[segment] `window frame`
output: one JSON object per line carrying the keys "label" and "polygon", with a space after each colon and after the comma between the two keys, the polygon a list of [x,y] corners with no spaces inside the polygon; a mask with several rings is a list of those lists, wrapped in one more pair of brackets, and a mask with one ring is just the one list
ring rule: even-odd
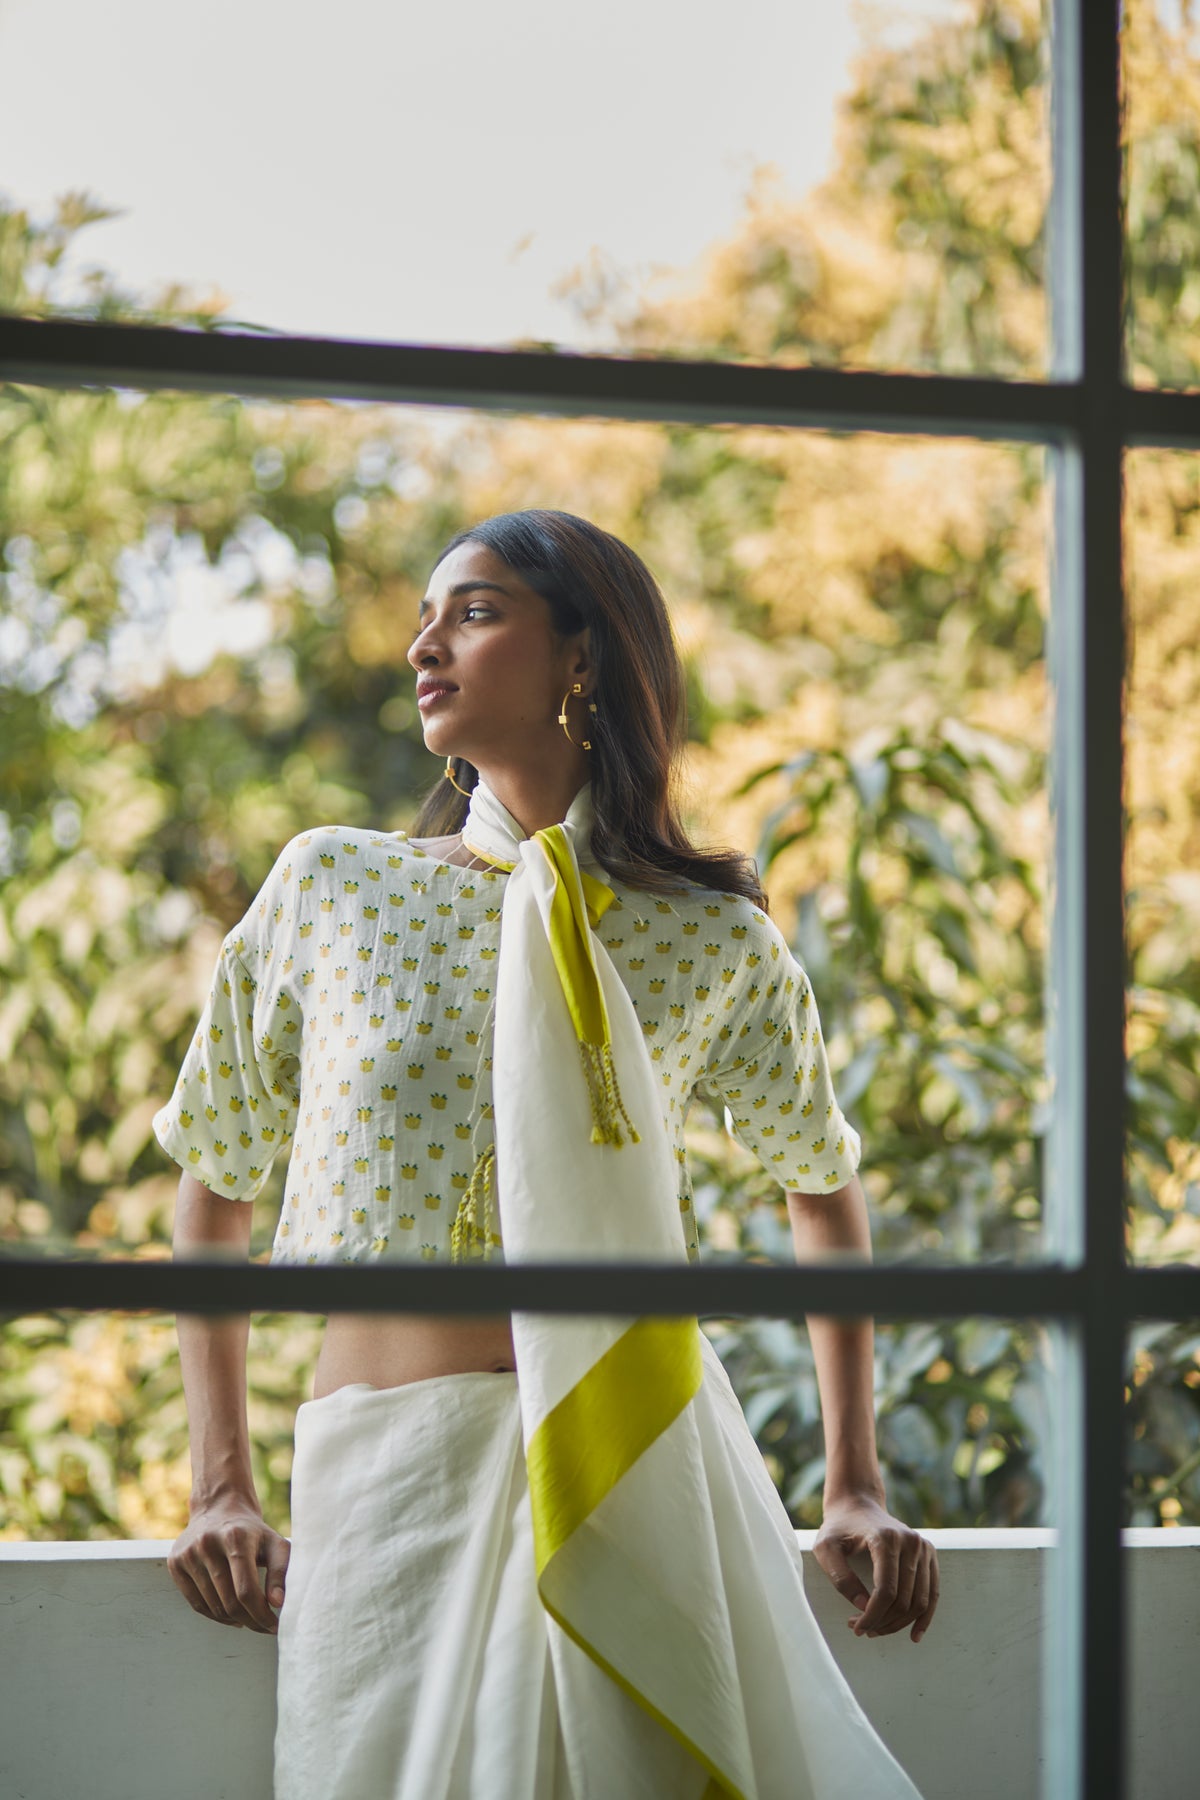
{"label": "window frame", "polygon": [[537,413],[1035,441],[1051,449],[1055,547],[1048,652],[1055,700],[1051,772],[1055,889],[1051,926],[1048,1065],[1054,1090],[1047,1183],[1047,1259],[1035,1265],[750,1268],[522,1265],[496,1268],[231,1268],[227,1263],[80,1263],[29,1258],[0,1261],[0,1305],[6,1313],[53,1309],[186,1311],[507,1311],[799,1316],[806,1312],[889,1317],[1035,1317],[1052,1321],[1060,1362],[1052,1484],[1059,1534],[1049,1589],[1043,1713],[1043,1794],[1050,1800],[1119,1800],[1127,1792],[1123,1560],[1121,1556],[1124,1367],[1128,1327],[1138,1318],[1178,1320],[1200,1315],[1200,1271],[1129,1266],[1124,1250],[1125,1143],[1122,684],[1126,653],[1122,566],[1122,466],[1126,446],[1200,447],[1200,393],[1135,390],[1125,379],[1119,0],[1052,0],[1052,167],[1049,282],[1052,354],[1046,382],[405,345],[0,317],[0,380],[52,387],[161,388],[285,399],[319,397]]}

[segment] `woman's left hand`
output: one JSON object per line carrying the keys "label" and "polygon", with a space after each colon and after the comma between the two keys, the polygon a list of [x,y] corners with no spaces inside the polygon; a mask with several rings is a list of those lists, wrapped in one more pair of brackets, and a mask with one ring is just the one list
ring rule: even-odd
{"label": "woman's left hand", "polygon": [[[840,1594],[861,1611],[848,1623],[858,1636],[886,1636],[912,1625],[911,1641],[918,1644],[929,1626],[938,1603],[939,1585],[937,1554],[931,1543],[888,1513],[884,1504],[871,1496],[861,1496],[826,1504],[823,1524],[812,1549],[816,1560]],[[859,1551],[870,1555],[874,1588],[869,1592],[850,1565],[849,1557]]]}

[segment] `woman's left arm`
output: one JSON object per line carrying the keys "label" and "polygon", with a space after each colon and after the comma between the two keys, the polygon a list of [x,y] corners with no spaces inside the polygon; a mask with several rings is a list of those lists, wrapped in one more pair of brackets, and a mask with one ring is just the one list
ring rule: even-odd
{"label": "woman's left arm", "polygon": [[[919,1643],[933,1617],[939,1593],[937,1556],[932,1544],[889,1514],[875,1447],[873,1320],[810,1315],[807,1321],[815,1361],[824,1427],[826,1458],[823,1523],[814,1546],[814,1556],[837,1590],[860,1611],[849,1623],[858,1636],[890,1635],[911,1625],[912,1642]],[[868,1207],[857,1174],[842,1188],[819,1195],[789,1190],[786,1195],[797,1262],[871,1259]],[[873,1590],[869,1592],[849,1564],[850,1554],[865,1550],[872,1562]]]}

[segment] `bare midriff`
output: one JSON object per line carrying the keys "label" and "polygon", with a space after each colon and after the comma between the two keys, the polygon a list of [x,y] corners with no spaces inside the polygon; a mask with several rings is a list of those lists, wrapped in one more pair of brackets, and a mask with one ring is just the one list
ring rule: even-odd
{"label": "bare midriff", "polygon": [[[391,1314],[329,1315],[315,1372],[313,1398],[318,1399],[342,1386],[364,1383],[381,1389],[448,1374],[516,1370],[510,1321],[506,1315],[473,1317],[434,1317]],[[485,868],[489,865],[463,850],[459,835],[439,839],[409,840],[417,846],[457,866]]]}
{"label": "bare midriff", "polygon": [[383,1314],[330,1315],[314,1375],[313,1399],[320,1398],[345,1385],[364,1383],[384,1389],[436,1376],[477,1371],[513,1371],[515,1363],[510,1322],[506,1315],[469,1318],[418,1317]]}

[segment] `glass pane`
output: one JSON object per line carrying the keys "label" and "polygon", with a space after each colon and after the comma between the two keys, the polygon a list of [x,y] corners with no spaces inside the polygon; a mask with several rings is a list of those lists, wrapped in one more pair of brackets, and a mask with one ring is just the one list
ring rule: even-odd
{"label": "glass pane", "polygon": [[[4,1367],[3,1434],[5,1478],[0,1497],[0,1543],[174,1539],[187,1523],[192,1474],[175,1316],[56,1310],[18,1318],[0,1318],[0,1359]],[[313,1377],[324,1321],[314,1316],[253,1314],[247,1355],[250,1446],[255,1489],[268,1526],[288,1535],[293,1423],[297,1405],[313,1396]],[[159,1237],[143,1253],[167,1256]]]}
{"label": "glass pane", "polygon": [[[1047,1521],[1052,1510],[1043,1498],[1048,1349],[1045,1331],[1034,1321],[1011,1325],[976,1320],[953,1326],[955,1332],[1017,1331],[1024,1337],[1027,1349],[1019,1400],[1028,1407],[1030,1461],[1023,1466],[1027,1486],[1015,1515],[993,1503],[1004,1493],[1011,1501],[1020,1483],[1011,1464],[1002,1473],[999,1465],[979,1484],[987,1493],[969,1523],[948,1528],[935,1498],[924,1513],[916,1509],[894,1464],[888,1478],[889,1504],[933,1540],[939,1557],[940,1598],[936,1615],[919,1648],[897,1640],[889,1647],[859,1639],[847,1630],[847,1608],[811,1555],[811,1533],[800,1533],[806,1556],[806,1592],[823,1633],[861,1704],[927,1800],[950,1800],[966,1791],[989,1800],[1039,1795],[1041,1690],[1052,1537]],[[948,1439],[936,1450],[913,1448],[913,1460],[937,1486],[936,1471],[950,1456]],[[936,1442],[945,1423],[945,1410],[935,1404],[916,1415],[928,1421],[929,1441]],[[880,1442],[889,1444],[892,1418],[885,1400],[881,1407]],[[975,1653],[981,1631],[988,1632],[988,1656]],[[937,1693],[937,1730],[931,1730],[930,1695]],[[900,1334],[926,1329],[907,1321],[895,1329]],[[856,1556],[852,1565],[866,1578],[868,1561]],[[755,1402],[741,1395],[749,1417]]]}
{"label": "glass pane", "polygon": [[[698,842],[733,844],[755,857],[777,924],[812,979],[839,1103],[864,1145],[863,1175],[881,1256],[949,1260],[1038,1255],[1046,1092],[1043,1033],[1046,837],[1045,526],[1041,452],[1032,447],[520,419],[513,421],[334,406],[259,407],[175,396],[26,395],[11,389],[2,403],[10,455],[4,506],[2,669],[9,720],[3,751],[3,912],[16,995],[6,1014],[3,1230],[103,1250],[135,1246],[164,1232],[173,1184],[151,1135],[152,1094],[168,1094],[220,947],[291,836],[316,823],[406,827],[440,767],[425,749],[406,655],[418,600],[439,549],[458,525],[534,500],[590,515],[643,552],[667,594],[690,685],[687,821]],[[788,1255],[778,1182],[713,1107],[696,1102],[689,1121],[696,1210],[713,1254]]]}
{"label": "glass pane", "polygon": [[1127,992],[1128,1122],[1126,1173],[1131,1208],[1130,1247],[1135,1259],[1154,1262],[1200,1262],[1200,845],[1200,664],[1195,651],[1195,592],[1200,569],[1200,453],[1145,449],[1128,453],[1126,474],[1129,587],[1125,805],[1127,821],[1125,868],[1129,981]]}
{"label": "glass pane", "polygon": [[[1038,1529],[1048,1522],[1046,1461],[1049,1439],[1045,1407],[1045,1335],[1037,1321],[969,1319],[949,1322],[887,1321],[876,1325],[876,1400],[879,1454],[892,1510],[914,1526],[962,1532],[992,1528]],[[821,1522],[825,1459],[812,1351],[802,1322],[741,1319],[707,1326],[754,1431],[769,1470],[798,1529],[815,1529]]]}
{"label": "glass pane", "polygon": [[1188,0],[1132,0],[1123,7],[1123,57],[1126,117],[1127,280],[1129,295],[1126,348],[1129,377],[1137,386],[1193,389],[1200,385],[1200,22]]}
{"label": "glass pane", "polygon": [[[116,1514],[93,1520],[85,1565],[74,1544],[37,1546],[55,1561],[54,1580],[12,1528],[0,1554],[0,1593],[21,1607],[22,1639],[43,1679],[70,1699],[85,1670],[88,1692],[104,1701],[105,1731],[135,1745],[134,1708],[169,1706],[178,1664],[161,1652],[171,1633],[198,1630],[162,1566],[170,1539],[185,1520],[188,1479],[183,1418],[172,1365],[173,1331],[165,1320],[155,1343],[149,1321],[140,1320],[137,1359],[130,1354],[132,1320],[92,1321],[85,1357],[66,1354],[52,1327],[75,1333],[79,1319],[43,1320],[12,1366],[20,1446],[28,1429],[38,1445],[44,1519],[30,1537],[80,1538],[91,1500],[87,1477],[110,1473],[119,1498]],[[865,1713],[929,1800],[958,1800],[967,1769],[972,1800],[1026,1800],[1038,1793],[1040,1692],[1046,1608],[1047,1530],[936,1530],[942,1599],[919,1648],[898,1633],[888,1644],[857,1638],[846,1629],[851,1604],[834,1590],[803,1532],[804,1599]],[[221,1634],[220,1646],[201,1633],[191,1654],[211,1657],[224,1726],[218,1743],[196,1752],[209,1780],[232,1792],[256,1763],[270,1781],[271,1692],[250,1667],[246,1641]],[[297,1401],[308,1396],[294,1360],[274,1368],[269,1395],[258,1389],[250,1415],[255,1480],[268,1526],[292,1537],[287,1497]],[[377,1420],[379,1403],[435,1407],[434,1396],[387,1397],[360,1392],[323,1419],[337,1428],[339,1455],[323,1461],[312,1454],[320,1415],[309,1414],[306,1440],[295,1460],[298,1530],[286,1579],[290,1596],[307,1552],[298,1494],[308,1499],[324,1480],[351,1482],[357,1407]],[[4,1749],[24,1792],[82,1793],[76,1739],[61,1754],[27,1707],[11,1720]],[[495,1454],[500,1431],[520,1431],[520,1418],[497,1409],[458,1438],[453,1455],[478,1457],[473,1481],[460,1484],[479,1500],[497,1463],[495,1502],[520,1503],[511,1463]],[[295,1321],[254,1320],[251,1369],[260,1381],[272,1356],[292,1357]],[[410,1500],[402,1557],[421,1557],[420,1497],[406,1494],[398,1469],[387,1487]],[[114,1384],[120,1368],[140,1376],[141,1419],[112,1416],[132,1398]],[[477,1606],[485,1605],[497,1570],[465,1559]],[[373,1528],[369,1509],[360,1506],[340,1549],[350,1555]],[[786,1565],[780,1557],[773,1566],[772,1610],[804,1604],[784,1587]],[[120,1765],[132,1792],[155,1792],[134,1749]],[[740,1487],[729,1464],[723,1467],[722,1533],[739,1529],[727,1512]],[[112,1672],[112,1620],[130,1620],[129,1652]],[[774,1542],[760,1495],[755,1495],[754,1534],[765,1558]],[[6,1496],[16,1500],[18,1464],[11,1435],[6,1443]],[[401,1456],[409,1434],[373,1432],[377,1471],[385,1438]],[[795,1629],[808,1680],[821,1681],[820,1661]],[[375,1604],[393,1603],[394,1566],[388,1564]],[[430,1429],[419,1476],[444,1447]],[[233,1657],[239,1679],[223,1694],[219,1671]],[[519,1576],[520,1568],[499,1546],[492,1561]],[[471,1418],[472,1398],[458,1395],[455,1419]],[[137,1553],[116,1538],[160,1539]],[[837,1745],[840,1756],[862,1753],[852,1738]],[[48,1767],[70,1784],[44,1784]],[[437,1522],[442,1535],[454,1529],[454,1514]],[[95,1423],[90,1439],[77,1436],[89,1417]],[[51,1518],[49,1510],[65,1492],[68,1503]],[[867,1581],[870,1567],[856,1556],[853,1564]],[[816,1706],[807,1716],[823,1721],[830,1710]],[[54,1629],[38,1609],[36,1587]]]}
{"label": "glass pane", "polygon": [[[202,32],[141,0],[73,21],[73,57],[63,62],[51,12],[30,3],[6,6],[0,24],[0,57],[8,77],[0,141],[9,205],[48,225],[58,202],[61,261],[20,267],[24,217],[11,217],[0,307],[22,312],[153,314],[181,304],[211,321],[314,335],[478,345],[545,343],[584,349],[1039,376],[1047,364],[1042,232],[1049,172],[1046,37],[1039,0],[900,0],[870,8],[826,7],[816,34],[806,9],[748,0],[733,31],[715,5],[687,13],[617,0],[597,29],[543,0],[392,11],[349,0],[331,33],[323,7],[292,8],[284,31],[274,8],[239,6],[225,31]],[[45,130],[43,71],[55,67],[55,130]],[[234,108],[237,130],[214,129],[215,104]]]}
{"label": "glass pane", "polygon": [[1138,1322],[1130,1334],[1125,1393],[1129,1440],[1126,1521],[1130,1527],[1172,1530],[1200,1527],[1200,1319]]}
{"label": "glass pane", "polygon": [[1148,1321],[1137,1325],[1131,1335],[1127,1367],[1128,1478],[1125,1543],[1128,1672],[1126,1716],[1131,1795],[1186,1791],[1200,1753],[1200,1724],[1186,1682],[1196,1618],[1198,1563],[1200,1559],[1200,1319],[1178,1322]]}

